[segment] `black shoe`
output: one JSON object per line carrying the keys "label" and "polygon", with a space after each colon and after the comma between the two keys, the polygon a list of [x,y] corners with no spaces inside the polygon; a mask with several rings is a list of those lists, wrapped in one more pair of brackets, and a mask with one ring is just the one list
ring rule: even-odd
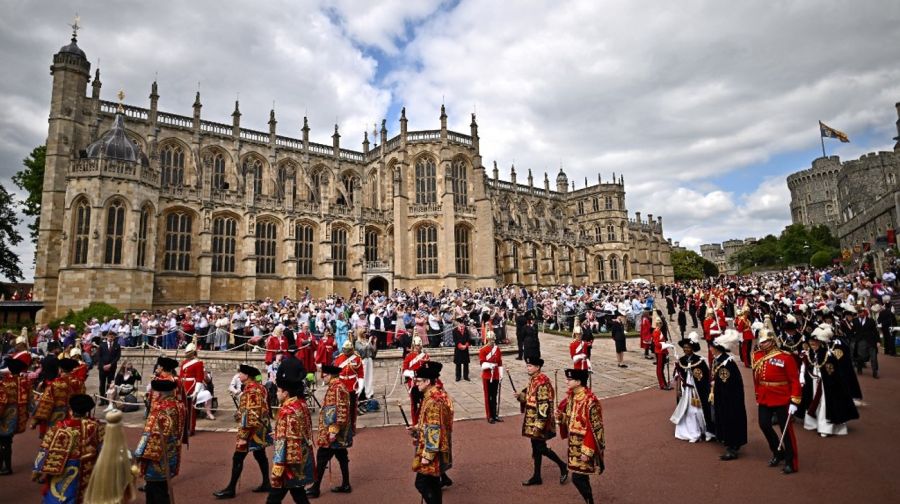
{"label": "black shoe", "polygon": [[494,417],[494,421],[497,422],[504,422],[504,420],[498,416],[496,417]]}
{"label": "black shoe", "polygon": [[495,423],[495,419],[493,418],[489,418],[488,421],[490,424],[494,424]]}
{"label": "black shoe", "polygon": [[782,470],[783,474],[791,474],[795,472],[791,465],[792,464],[786,464]]}
{"label": "black shoe", "polygon": [[728,461],[737,459],[738,457],[736,453],[732,451],[727,451],[727,452],[719,457],[721,461]]}
{"label": "black shoe", "polygon": [[464,379],[465,381],[469,381],[469,382],[471,381],[470,378],[466,377]]}
{"label": "black shoe", "polygon": [[318,498],[320,495],[320,490],[318,486],[317,485],[313,485],[306,490],[306,494],[308,498]]}
{"label": "black shoe", "polygon": [[441,487],[449,487],[453,485],[453,481],[445,474],[441,474]]}
{"label": "black shoe", "polygon": [[4,468],[0,469],[0,476],[2,476],[11,475],[12,473],[11,469],[7,467],[2,467]]}
{"label": "black shoe", "polygon": [[569,471],[568,471],[567,467],[562,467],[561,470],[561,474],[559,480],[560,484],[562,485],[566,483],[568,479],[569,475]]}
{"label": "black shoe", "polygon": [[879,377],[878,372],[876,371],[874,372],[873,373],[873,377],[874,379],[878,379]]}
{"label": "black shoe", "polygon": [[460,378],[456,378],[455,381],[458,382],[462,380]]}
{"label": "black shoe", "polygon": [[774,467],[778,465],[783,459],[783,455],[781,454],[775,454],[768,462],[768,466],[770,467]]}
{"label": "black shoe", "polygon": [[523,360],[523,358],[521,357],[516,357],[515,360]]}
{"label": "black shoe", "polygon": [[344,485],[332,487],[330,492],[339,493],[351,493],[352,491],[352,487],[348,484],[344,484]]}
{"label": "black shoe", "polygon": [[230,499],[235,498],[235,490],[232,488],[227,488],[213,493],[213,496],[217,499]]}
{"label": "black shoe", "polygon": [[862,374],[862,368],[857,368],[857,374],[860,375]]}
{"label": "black shoe", "polygon": [[618,364],[618,367],[621,368],[628,368],[628,365],[624,364]]}
{"label": "black shoe", "polygon": [[265,493],[270,491],[272,487],[268,481],[264,482],[264,483],[257,487],[252,490],[253,493]]}
{"label": "black shoe", "polygon": [[522,485],[525,486],[541,485],[542,483],[542,479],[538,477],[534,477],[522,482]]}

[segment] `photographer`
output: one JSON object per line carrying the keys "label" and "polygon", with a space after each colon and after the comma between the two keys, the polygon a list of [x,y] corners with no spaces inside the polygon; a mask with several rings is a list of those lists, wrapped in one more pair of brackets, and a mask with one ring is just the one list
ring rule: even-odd
{"label": "photographer", "polygon": [[[133,394],[136,389],[136,383],[142,381],[140,374],[133,366],[130,361],[125,360],[119,369],[113,381],[107,390],[107,397],[110,401],[105,411],[109,411],[113,409],[122,409],[114,407],[114,402]],[[137,400],[132,397],[133,401],[125,401],[130,403],[134,401],[135,405]]]}

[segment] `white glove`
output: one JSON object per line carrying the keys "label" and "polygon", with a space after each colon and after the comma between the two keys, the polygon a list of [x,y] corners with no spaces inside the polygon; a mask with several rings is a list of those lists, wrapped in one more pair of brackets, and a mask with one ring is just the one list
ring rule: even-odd
{"label": "white glove", "polygon": [[491,370],[495,368],[496,364],[488,362],[485,362],[481,364],[481,369],[484,370]]}
{"label": "white glove", "polygon": [[403,370],[403,375],[406,379],[407,378],[413,379],[415,376],[414,372],[411,370],[406,370],[404,372]]}
{"label": "white glove", "polygon": [[788,410],[789,415],[794,415],[798,409],[798,405],[791,403]]}

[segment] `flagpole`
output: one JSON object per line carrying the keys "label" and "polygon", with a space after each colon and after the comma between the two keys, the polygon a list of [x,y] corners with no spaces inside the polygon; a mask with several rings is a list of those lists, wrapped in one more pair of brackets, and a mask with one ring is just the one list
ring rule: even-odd
{"label": "flagpole", "polygon": [[820,140],[822,148],[823,158],[827,158],[827,157],[824,146],[824,137],[822,134],[822,125],[821,121],[819,121],[820,127]]}

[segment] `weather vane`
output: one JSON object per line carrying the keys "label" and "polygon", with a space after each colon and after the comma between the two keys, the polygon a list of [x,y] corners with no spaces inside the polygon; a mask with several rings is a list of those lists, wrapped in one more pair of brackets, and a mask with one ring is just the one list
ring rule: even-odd
{"label": "weather vane", "polygon": [[79,23],[80,19],[80,17],[76,11],[76,13],[74,17],[73,24],[69,25],[72,29],[73,30],[72,35],[73,41],[77,39],[77,32],[81,27]]}
{"label": "weather vane", "polygon": [[117,96],[119,100],[118,108],[118,112],[123,113],[124,109],[123,102],[125,98],[125,94],[124,90],[120,89],[117,94]]}

